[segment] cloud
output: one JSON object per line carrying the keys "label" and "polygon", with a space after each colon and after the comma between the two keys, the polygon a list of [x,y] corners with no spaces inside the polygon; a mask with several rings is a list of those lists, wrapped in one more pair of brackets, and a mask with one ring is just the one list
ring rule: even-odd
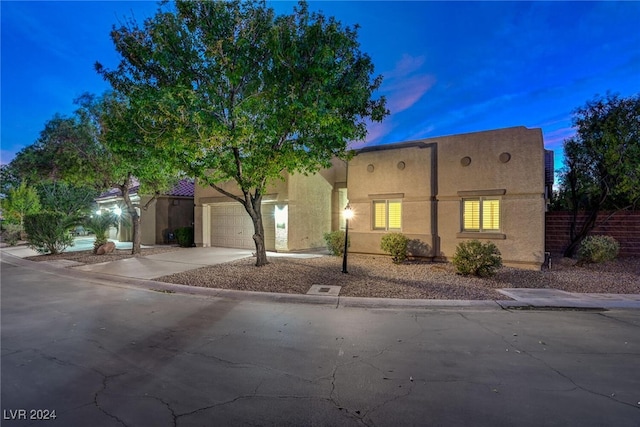
{"label": "cloud", "polygon": [[558,129],[544,133],[544,139],[545,147],[548,149],[562,150],[564,140],[569,138],[575,135],[575,129],[572,127],[566,127]]}
{"label": "cloud", "polygon": [[436,82],[435,77],[430,75],[415,75],[417,76],[403,78],[385,87],[384,91],[388,93],[387,102],[387,106],[391,114],[396,114],[408,109],[418,102]]}

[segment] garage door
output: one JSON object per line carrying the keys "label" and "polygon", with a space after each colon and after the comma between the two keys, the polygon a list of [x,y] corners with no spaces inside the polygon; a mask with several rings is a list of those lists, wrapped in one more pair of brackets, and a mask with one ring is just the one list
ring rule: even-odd
{"label": "garage door", "polygon": [[[250,249],[255,249],[255,244],[253,238],[254,230],[253,223],[243,206],[237,203],[211,205],[211,246]],[[275,245],[274,232],[269,228],[273,228],[273,220],[269,221],[263,221],[263,225],[265,229],[265,245],[268,250],[272,250]],[[263,205],[263,219],[270,216],[267,213],[270,209]]]}

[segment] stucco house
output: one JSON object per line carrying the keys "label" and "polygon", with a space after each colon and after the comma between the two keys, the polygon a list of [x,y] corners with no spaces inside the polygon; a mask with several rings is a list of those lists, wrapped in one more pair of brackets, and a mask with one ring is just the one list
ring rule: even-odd
{"label": "stucco house", "polygon": [[[505,265],[539,270],[545,258],[545,211],[553,174],[546,170],[551,153],[544,149],[541,129],[509,128],[368,147],[358,150],[354,158],[347,163],[336,159],[331,167],[311,176],[287,175],[268,189],[262,208],[267,250],[298,251],[324,247],[323,233],[344,228],[343,209],[349,203],[356,216],[349,222],[350,248],[351,253],[381,254],[380,239],[385,233],[400,231],[411,239],[411,255],[437,260],[451,259],[460,241],[475,239],[494,242],[500,250]],[[240,204],[207,187],[195,185],[195,245],[253,248],[253,224]],[[225,189],[233,192],[234,186],[229,182]]]}
{"label": "stucco house", "polygon": [[[168,191],[160,194],[153,201],[151,195],[139,194],[139,185],[135,185],[129,190],[129,195],[141,217],[141,244],[146,245],[162,244],[170,243],[173,231],[177,228],[193,226],[194,208],[194,181],[189,179],[183,179]],[[108,210],[119,214],[126,210],[120,189],[114,188],[98,196],[95,200],[100,210]],[[110,232],[109,238],[124,241],[132,241],[132,230],[130,225],[123,221],[118,230],[114,228]]]}

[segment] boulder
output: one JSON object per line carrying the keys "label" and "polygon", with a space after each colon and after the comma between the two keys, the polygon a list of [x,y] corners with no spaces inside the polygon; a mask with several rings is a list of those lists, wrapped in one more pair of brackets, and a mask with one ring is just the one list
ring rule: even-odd
{"label": "boulder", "polygon": [[99,255],[109,254],[113,252],[114,251],[116,247],[114,242],[110,241],[98,247],[96,254]]}

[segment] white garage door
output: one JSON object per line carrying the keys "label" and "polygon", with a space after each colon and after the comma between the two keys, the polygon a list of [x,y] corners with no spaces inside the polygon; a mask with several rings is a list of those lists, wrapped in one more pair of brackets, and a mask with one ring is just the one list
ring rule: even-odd
{"label": "white garage door", "polygon": [[[211,246],[250,249],[255,249],[255,244],[253,238],[254,231],[253,222],[243,206],[237,203],[225,203],[211,206]],[[263,206],[263,225],[265,229],[265,245],[268,250],[273,250],[275,243],[275,238],[274,231],[270,228],[274,228],[273,221],[264,221],[265,219],[273,216],[273,207]],[[271,215],[267,214],[271,211]]]}

